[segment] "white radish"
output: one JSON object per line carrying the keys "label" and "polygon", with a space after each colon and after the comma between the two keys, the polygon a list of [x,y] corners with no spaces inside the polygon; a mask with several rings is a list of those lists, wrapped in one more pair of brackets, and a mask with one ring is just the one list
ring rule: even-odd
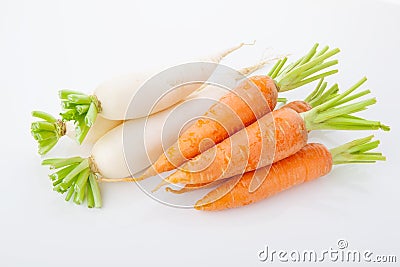
{"label": "white radish", "polygon": [[[199,61],[179,65],[175,67],[164,70],[154,71],[147,74],[130,74],[121,76],[105,82],[96,88],[92,95],[87,95],[79,92],[67,90],[61,90],[58,95],[62,101],[64,112],[61,114],[64,120],[75,122],[78,142],[82,142],[90,128],[94,123],[98,114],[106,119],[115,120],[125,120],[141,118],[156,113],[172,106],[181,101],[186,97],[199,88],[204,82],[208,80],[215,70],[222,59],[245,44],[238,45],[214,56]],[[154,108],[153,103],[157,103]]]}
{"label": "white radish", "polygon": [[244,69],[242,73],[225,68],[221,74],[224,81],[224,88],[211,84],[204,86],[181,102],[167,109],[144,118],[129,120],[111,130],[97,141],[93,147],[89,158],[82,158],[78,157],[63,159],[48,159],[43,161],[42,165],[49,165],[53,168],[59,170],[50,175],[55,190],[61,193],[65,193],[68,201],[74,194],[74,203],[81,204],[87,195],[88,207],[101,207],[101,199],[96,177],[100,177],[104,180],[120,181],[118,178],[130,177],[150,166],[163,152],[163,147],[168,147],[176,141],[180,131],[185,123],[203,114],[206,110],[229,90],[233,88],[244,76],[262,67],[265,61],[253,67]]}

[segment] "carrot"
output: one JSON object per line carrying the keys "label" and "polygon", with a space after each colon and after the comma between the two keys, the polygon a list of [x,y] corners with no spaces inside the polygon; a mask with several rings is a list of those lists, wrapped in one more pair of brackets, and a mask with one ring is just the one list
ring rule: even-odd
{"label": "carrot", "polygon": [[[224,96],[204,114],[203,118],[198,120],[182,134],[176,143],[167,149],[149,169],[140,177],[136,180],[141,180],[159,173],[175,169],[187,160],[192,158],[204,151],[212,147],[241,129],[251,124],[259,118],[272,111],[276,105],[278,92],[282,92],[294,89],[326,76],[334,74],[338,70],[333,70],[318,74],[318,72],[338,63],[337,60],[324,61],[339,52],[339,48],[328,51],[328,47],[323,48],[322,50],[317,52],[318,43],[305,56],[285,68],[282,67],[286,62],[286,58],[277,62],[268,75],[258,76],[254,76],[238,85],[235,89]],[[208,140],[211,142],[204,142]]]}
{"label": "carrot", "polygon": [[[324,145],[315,143],[308,144],[295,154],[275,163],[270,167],[266,167],[250,172],[244,174],[240,179],[232,179],[210,192],[195,204],[195,208],[199,210],[211,211],[215,211],[239,207],[254,203],[297,185],[323,176],[329,173],[335,164],[359,163],[371,163],[380,160],[385,160],[385,157],[378,153],[370,153],[369,151],[375,148],[379,145],[379,141],[370,142],[373,136],[368,137],[356,140],[334,149],[328,150]],[[249,188],[253,179],[262,180],[261,186],[254,192],[250,193]]]}
{"label": "carrot", "polygon": [[[315,89],[310,95],[306,97],[304,101],[300,100],[290,102],[279,108],[281,109],[288,108],[293,110],[299,113],[305,112],[311,110],[313,106],[314,106],[330,99],[338,94],[339,87],[338,89],[337,83],[327,90],[325,90],[327,87],[327,83],[322,78]],[[213,187],[218,184],[219,184],[224,180],[218,180],[214,182],[195,184],[185,184],[179,189],[174,189],[170,187],[166,187],[166,191],[171,192],[176,194],[180,194],[193,191],[195,190]],[[216,185],[215,182],[219,182]]]}
{"label": "carrot", "polygon": [[[343,130],[369,130],[378,129],[389,130],[390,128],[377,121],[372,121],[349,115],[362,110],[376,103],[376,99],[373,98],[345,105],[350,100],[357,99],[360,94],[351,94],[365,82],[365,77],[352,87],[343,93],[338,95],[306,112],[300,114],[289,108],[279,109],[272,112],[203,153],[185,163],[177,171],[166,178],[166,182],[188,184],[206,183],[230,177],[266,166],[285,158],[297,152],[307,143],[308,131],[328,129]],[[253,185],[253,191],[258,186]]]}

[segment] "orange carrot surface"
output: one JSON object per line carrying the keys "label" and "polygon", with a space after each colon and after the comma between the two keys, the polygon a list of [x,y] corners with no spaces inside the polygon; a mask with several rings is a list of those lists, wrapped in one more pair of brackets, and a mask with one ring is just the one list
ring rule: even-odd
{"label": "orange carrot surface", "polygon": [[[200,210],[211,211],[215,211],[243,206],[257,202],[296,185],[318,178],[327,174],[331,171],[333,164],[372,162],[386,159],[379,153],[373,153],[367,152],[379,146],[379,141],[370,142],[373,136],[368,137],[356,140],[329,151],[324,145],[315,143],[308,144],[295,154],[276,163],[269,167],[262,168],[245,174],[239,179],[231,179],[216,189],[210,192],[195,204],[195,208]],[[249,188],[254,179],[261,181],[259,188],[255,191],[250,193]]]}
{"label": "orange carrot surface", "polygon": [[307,142],[307,131],[303,119],[298,113],[291,109],[287,108],[276,110],[260,119],[256,122],[235,134],[181,166],[179,170],[168,177],[168,181],[172,183],[181,183],[185,184],[204,183],[226,178],[264,166],[268,165],[295,153],[303,147]]}

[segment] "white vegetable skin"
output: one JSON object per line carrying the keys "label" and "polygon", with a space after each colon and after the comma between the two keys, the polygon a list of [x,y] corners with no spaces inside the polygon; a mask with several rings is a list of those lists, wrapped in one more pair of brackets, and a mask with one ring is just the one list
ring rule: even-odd
{"label": "white vegetable skin", "polygon": [[[146,118],[140,118],[138,119],[126,121],[122,124],[113,129],[96,142],[92,150],[92,159],[96,166],[97,171],[104,177],[109,178],[121,178],[131,176],[131,172],[129,170],[130,167],[133,175],[134,174],[140,171],[150,164],[150,162],[146,155],[146,150],[144,142],[144,132],[146,125]],[[160,132],[164,121],[170,110],[166,110],[151,116],[148,119],[150,127],[154,127],[154,129],[149,129],[148,133]],[[149,147],[148,154],[150,155],[156,155],[162,148],[160,138],[155,138],[153,145]],[[124,151],[135,153],[133,162],[129,164],[129,169],[125,161]],[[132,138],[124,138],[124,134],[128,136]]]}
{"label": "white vegetable skin", "polygon": [[[183,100],[193,92],[200,88],[201,84],[208,80],[218,66],[218,63],[227,55],[245,45],[241,44],[223,52],[197,62],[182,64],[172,68],[162,71],[152,71],[147,74],[131,74],[120,76],[105,82],[95,89],[94,94],[100,102],[102,109],[99,115],[111,120],[125,120],[141,118],[158,112],[168,108]],[[201,83],[191,83],[198,80]]]}
{"label": "white vegetable skin", "polygon": [[[227,93],[229,89],[210,84],[186,98],[185,101],[158,113],[152,115],[147,118],[141,118],[127,121],[113,129],[101,138],[94,146],[92,150],[92,158],[98,171],[103,178],[121,178],[134,176],[154,163],[163,152],[167,148],[177,141],[179,134],[184,126],[191,123],[197,117],[202,115],[208,110],[210,106]],[[225,86],[231,89],[244,77],[238,72],[232,73],[223,78]]]}

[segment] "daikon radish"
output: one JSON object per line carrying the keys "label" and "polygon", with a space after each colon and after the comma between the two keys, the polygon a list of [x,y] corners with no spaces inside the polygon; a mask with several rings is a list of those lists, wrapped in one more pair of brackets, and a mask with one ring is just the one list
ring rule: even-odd
{"label": "daikon radish", "polygon": [[76,128],[77,140],[81,143],[96,120],[98,114],[103,117],[110,120],[124,120],[141,118],[156,113],[174,105],[182,100],[200,87],[204,82],[208,80],[222,59],[245,44],[244,43],[197,62],[183,64],[164,70],[152,71],[148,74],[131,74],[120,76],[105,82],[97,87],[91,96],[80,92],[68,90],[60,90],[59,95],[64,111],[61,115],[64,120],[75,122]]}
{"label": "daikon radish", "polygon": [[[50,151],[57,143],[60,138],[64,136],[68,136],[75,139],[76,133],[73,121],[65,121],[61,119],[57,119],[50,114],[40,111],[33,111],[32,116],[41,119],[31,124],[31,132],[33,136],[38,143],[38,151],[40,155],[43,155]],[[112,120],[107,119],[99,115],[92,127],[85,129],[88,130],[87,135],[82,144],[93,144],[107,132],[122,123],[122,121]],[[261,68],[270,61],[268,60],[263,60],[256,64],[242,69],[239,73],[235,73],[235,71],[230,69],[231,68],[223,67],[227,69],[218,75],[231,75],[231,77],[227,77],[228,85],[236,79],[240,81],[243,77]],[[217,99],[221,94],[221,88],[217,88],[216,86],[207,86],[207,84],[203,84],[197,91],[206,90],[200,95],[195,91],[189,99],[200,96],[206,92],[207,97]],[[280,102],[285,101],[285,99],[281,99]],[[81,106],[76,109],[80,111]],[[223,77],[218,80],[226,79]]]}

